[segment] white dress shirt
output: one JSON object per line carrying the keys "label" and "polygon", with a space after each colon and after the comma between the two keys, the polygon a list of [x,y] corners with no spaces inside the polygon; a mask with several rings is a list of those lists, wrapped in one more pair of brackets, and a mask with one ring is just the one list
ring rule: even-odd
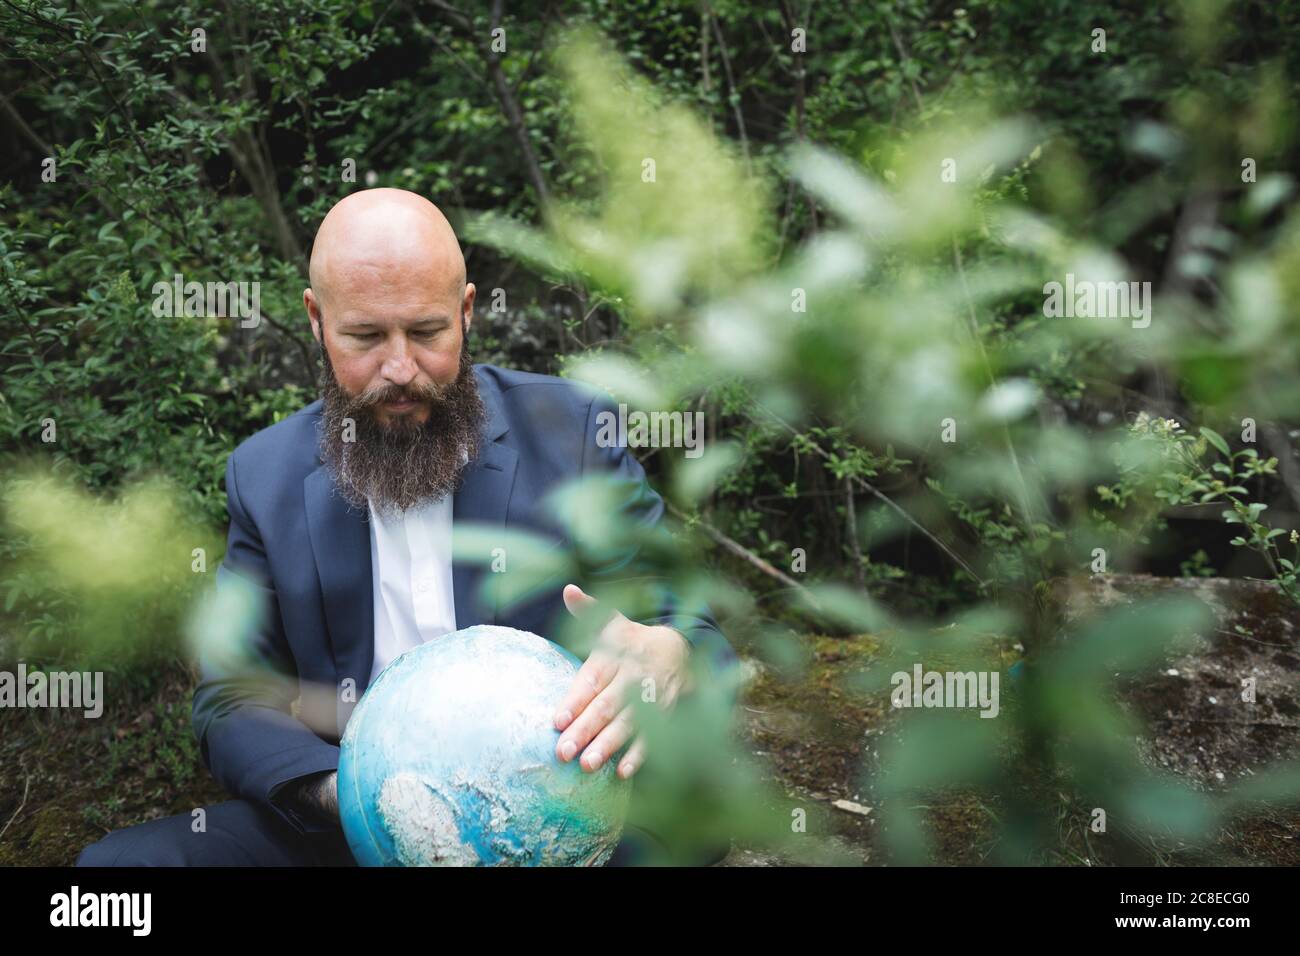
{"label": "white dress shirt", "polygon": [[370,677],[371,683],[388,664],[405,651],[456,629],[452,568],[452,534],[453,496],[449,493],[436,502],[421,503],[395,516],[383,517],[370,505],[370,539],[374,604],[374,657]]}

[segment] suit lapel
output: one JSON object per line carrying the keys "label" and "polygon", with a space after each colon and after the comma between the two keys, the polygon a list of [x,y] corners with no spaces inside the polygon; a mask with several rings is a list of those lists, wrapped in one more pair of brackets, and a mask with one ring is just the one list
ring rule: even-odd
{"label": "suit lapel", "polygon": [[[486,415],[479,454],[468,466],[462,482],[453,499],[453,539],[457,529],[475,525],[480,530],[504,530],[518,462],[518,452],[499,441],[509,430],[501,405],[501,397],[494,381],[488,378],[476,366],[475,371]],[[457,628],[462,629],[479,624],[496,622],[496,608],[486,606],[477,597],[490,555],[469,555],[469,562],[463,554],[453,564],[453,590]]]}
{"label": "suit lapel", "polygon": [[[485,445],[476,459],[470,465],[453,503],[453,537],[458,529],[473,525],[480,531],[504,530],[509,501],[517,467],[517,453],[507,446],[492,442]],[[479,592],[485,572],[485,563],[491,560],[491,553],[480,555],[460,555],[453,563],[453,588],[457,628],[462,629],[479,624],[496,623],[497,609],[494,602],[489,604],[479,600]]]}
{"label": "suit lapel", "polygon": [[[326,624],[340,688],[338,711],[340,732],[367,685],[373,660],[374,625],[372,571],[368,513],[351,506],[337,492],[329,468],[323,464],[307,477],[304,486],[308,528],[322,593]],[[352,694],[343,694],[343,681],[352,678]]]}

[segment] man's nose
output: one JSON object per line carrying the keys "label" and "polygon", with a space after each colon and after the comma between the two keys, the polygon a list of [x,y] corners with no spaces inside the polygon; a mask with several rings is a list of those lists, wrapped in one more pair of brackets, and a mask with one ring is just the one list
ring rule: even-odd
{"label": "man's nose", "polygon": [[418,366],[407,350],[404,339],[398,339],[395,343],[389,346],[389,351],[381,366],[380,372],[384,379],[398,386],[404,386],[414,379],[418,373]]}

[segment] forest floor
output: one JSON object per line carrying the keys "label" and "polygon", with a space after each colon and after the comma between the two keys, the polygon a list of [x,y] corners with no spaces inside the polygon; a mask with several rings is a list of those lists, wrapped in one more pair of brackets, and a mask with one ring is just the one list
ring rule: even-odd
{"label": "forest floor", "polygon": [[[177,665],[131,704],[109,708],[98,721],[60,710],[0,710],[0,865],[71,865],[82,848],[111,830],[227,799],[200,761],[189,724],[193,674]],[[1173,657],[1120,691],[1121,704],[1150,730],[1136,742],[1142,761],[1152,770],[1168,772],[1204,792],[1218,792],[1280,760],[1300,758],[1300,615],[1268,584],[1218,579],[1163,579],[1115,575],[1089,583],[1083,599],[1108,605],[1159,591],[1190,591],[1214,608],[1216,627],[1195,652]],[[798,804],[820,807],[826,825],[810,836],[822,857],[843,863],[875,865],[895,862],[878,829],[883,825],[868,784],[882,745],[901,713],[890,708],[887,694],[864,695],[852,686],[878,650],[871,637],[812,637],[810,663],[799,680],[782,680],[754,660],[746,664],[753,676],[742,699],[742,741],[774,792]],[[1087,808],[1070,806],[1059,793],[1040,794],[1058,825],[1053,843],[1034,860],[1049,865],[1169,864],[1300,865],[1300,808],[1259,807],[1220,824],[1198,845],[1127,840],[1087,832]],[[933,863],[975,865],[999,861],[996,821],[1001,809],[984,794],[951,792],[929,798],[926,812],[933,839]],[[762,846],[737,844],[721,866],[786,866],[791,856]],[[1247,721],[1230,716],[1222,704],[1239,691],[1241,675],[1256,676],[1258,697]]]}
{"label": "forest floor", "polygon": [[[1270,583],[1211,578],[1163,579],[1140,575],[1110,575],[1091,579],[1070,600],[1075,614],[1088,605],[1112,606],[1135,598],[1187,592],[1209,605],[1216,625],[1193,652],[1174,655],[1121,686],[1116,703],[1148,729],[1136,742],[1139,759],[1150,771],[1169,774],[1201,792],[1218,793],[1278,762],[1300,760],[1300,612]],[[869,796],[869,781],[882,744],[900,716],[884,693],[871,697],[854,690],[856,676],[872,664],[877,648],[871,637],[812,637],[813,656],[801,681],[785,681],[760,666],[744,697],[743,713],[752,755],[767,769],[767,782],[793,802],[824,806],[832,827],[822,838],[827,852],[865,864],[894,863],[880,834],[881,816]],[[1056,846],[1046,848],[1034,861],[1050,865],[1300,865],[1300,798],[1289,807],[1259,806],[1224,820],[1197,844],[1149,839],[1111,839],[1089,832],[1088,807],[1071,806],[1059,793],[1032,794],[1057,821]],[[926,813],[933,842],[932,862],[950,865],[976,865],[998,861],[996,821],[1002,808],[977,792],[951,792],[928,797]],[[723,865],[782,865],[789,862],[781,853],[737,845]],[[1246,719],[1228,702],[1241,692],[1241,677],[1256,677],[1257,698]]]}

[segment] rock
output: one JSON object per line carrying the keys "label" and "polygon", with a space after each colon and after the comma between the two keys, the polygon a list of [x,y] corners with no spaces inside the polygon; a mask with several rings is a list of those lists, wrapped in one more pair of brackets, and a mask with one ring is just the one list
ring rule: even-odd
{"label": "rock", "polygon": [[871,808],[849,800],[843,799],[832,801],[832,806],[844,811],[858,815],[865,816],[871,813]]}

